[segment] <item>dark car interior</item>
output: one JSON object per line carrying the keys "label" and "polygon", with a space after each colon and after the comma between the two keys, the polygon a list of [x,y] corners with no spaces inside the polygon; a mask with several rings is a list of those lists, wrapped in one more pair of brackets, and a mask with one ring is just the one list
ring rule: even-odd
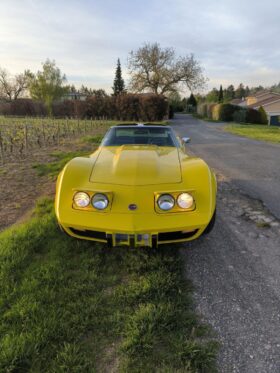
{"label": "dark car interior", "polygon": [[103,146],[110,146],[133,145],[154,145],[159,146],[172,147],[176,146],[172,132],[170,128],[154,127],[147,128],[127,127],[115,127],[110,129],[110,130],[105,137],[102,143]]}

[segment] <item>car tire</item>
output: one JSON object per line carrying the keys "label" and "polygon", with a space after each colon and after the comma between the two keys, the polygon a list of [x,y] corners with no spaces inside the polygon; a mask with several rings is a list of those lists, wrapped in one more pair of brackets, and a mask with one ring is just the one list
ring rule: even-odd
{"label": "car tire", "polygon": [[206,235],[210,233],[214,227],[216,219],[216,208],[211,219],[208,225],[205,230],[204,229],[203,235]]}

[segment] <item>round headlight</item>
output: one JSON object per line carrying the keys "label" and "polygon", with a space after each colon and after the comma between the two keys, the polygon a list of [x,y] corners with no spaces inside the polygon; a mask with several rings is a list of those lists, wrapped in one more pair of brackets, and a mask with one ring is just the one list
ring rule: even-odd
{"label": "round headlight", "polygon": [[177,203],[180,208],[187,209],[191,207],[192,207],[193,203],[194,203],[194,199],[193,198],[190,194],[186,193],[182,193],[178,196],[177,201]]}
{"label": "round headlight", "polygon": [[105,209],[108,206],[109,202],[107,196],[103,194],[99,193],[98,193],[94,195],[92,199],[92,204],[96,209],[101,210]]}
{"label": "round headlight", "polygon": [[87,207],[90,203],[90,198],[88,194],[84,192],[77,192],[74,196],[74,201],[77,206],[83,208],[83,207]]}
{"label": "round headlight", "polygon": [[166,211],[171,210],[174,206],[175,203],[174,199],[171,195],[167,194],[163,194],[158,198],[157,203],[160,209]]}

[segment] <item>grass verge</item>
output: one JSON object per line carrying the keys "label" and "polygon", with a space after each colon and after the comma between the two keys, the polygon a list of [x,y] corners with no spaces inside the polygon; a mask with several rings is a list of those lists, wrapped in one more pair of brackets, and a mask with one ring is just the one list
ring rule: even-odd
{"label": "grass verge", "polygon": [[88,156],[90,152],[77,151],[75,152],[61,152],[57,151],[50,154],[53,158],[53,161],[48,163],[37,163],[32,166],[37,172],[39,176],[43,176],[47,175],[51,177],[54,177],[58,175],[65,165],[68,162],[75,157],[79,157]]}
{"label": "grass verge", "polygon": [[57,229],[53,209],[53,200],[45,199],[38,203],[33,217],[27,224],[7,230],[0,235],[0,372],[101,372],[105,371],[134,372],[215,372],[215,356],[218,345],[208,339],[209,333],[208,329],[200,323],[192,309],[191,296],[191,286],[183,279],[181,262],[177,247],[165,247],[157,251],[121,249],[108,249],[101,245],[85,241],[79,241],[66,236]]}
{"label": "grass verge", "polygon": [[232,124],[225,127],[224,126],[224,130],[233,134],[250,138],[257,140],[260,140],[268,142],[276,143],[280,143],[280,128],[278,127],[269,126],[265,125],[248,125]]}

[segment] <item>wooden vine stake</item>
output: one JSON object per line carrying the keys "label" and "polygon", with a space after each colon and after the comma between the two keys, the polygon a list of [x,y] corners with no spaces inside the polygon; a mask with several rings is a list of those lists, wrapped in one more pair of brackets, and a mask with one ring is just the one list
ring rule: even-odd
{"label": "wooden vine stake", "polygon": [[0,132],[0,144],[1,160],[1,161],[4,166],[4,156],[3,141],[1,133],[1,130]]}
{"label": "wooden vine stake", "polygon": [[27,152],[28,146],[28,132],[27,125],[25,122],[24,127],[24,139],[26,152]]}

